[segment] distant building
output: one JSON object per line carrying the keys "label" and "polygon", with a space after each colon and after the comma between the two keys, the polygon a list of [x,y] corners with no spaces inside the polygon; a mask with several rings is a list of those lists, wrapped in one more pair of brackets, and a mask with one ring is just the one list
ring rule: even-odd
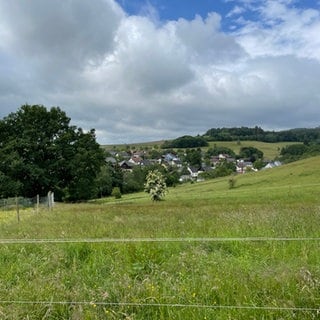
{"label": "distant building", "polygon": [[263,170],[273,168],[281,166],[283,164],[279,161],[273,161],[271,162],[270,162],[265,166],[260,170]]}

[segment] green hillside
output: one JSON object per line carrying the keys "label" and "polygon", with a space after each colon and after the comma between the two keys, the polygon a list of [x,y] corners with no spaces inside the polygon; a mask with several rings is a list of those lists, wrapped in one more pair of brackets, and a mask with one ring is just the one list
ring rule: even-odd
{"label": "green hillside", "polygon": [[289,145],[296,144],[296,142],[283,142],[271,143],[256,141],[241,141],[240,143],[235,141],[217,141],[215,142],[210,142],[210,147],[213,147],[214,145],[219,146],[227,147],[234,151],[237,154],[239,154],[241,148],[244,147],[254,147],[262,151],[265,159],[272,160],[279,156],[282,148]]}
{"label": "green hillside", "polygon": [[117,200],[110,198],[79,204],[57,204],[52,212],[42,211],[38,214],[31,209],[20,211],[20,224],[16,220],[16,211],[1,212],[0,227],[1,240],[0,251],[0,318],[7,319],[238,319],[317,319],[320,301],[320,258],[319,254],[320,234],[320,181],[320,156],[268,170],[237,176],[234,188],[229,190],[228,177],[171,188],[164,201],[152,203],[146,193],[126,195]]}

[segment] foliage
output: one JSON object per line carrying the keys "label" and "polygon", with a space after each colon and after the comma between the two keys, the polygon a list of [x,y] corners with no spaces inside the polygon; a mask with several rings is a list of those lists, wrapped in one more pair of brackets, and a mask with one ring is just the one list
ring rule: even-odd
{"label": "foliage", "polygon": [[109,164],[102,167],[98,178],[96,183],[97,185],[98,192],[100,196],[107,196],[111,195],[111,191],[113,187],[119,187],[123,194],[127,194],[142,191],[144,190],[146,178],[147,175],[150,171],[157,170],[161,173],[164,178],[167,187],[178,185],[179,181],[180,174],[177,168],[170,166],[168,168],[158,165],[159,164],[148,166],[134,166],[131,171],[127,171],[123,172],[118,165],[113,166]]}
{"label": "foliage", "polygon": [[257,159],[259,160],[254,161],[253,166],[255,169],[260,170],[267,164],[261,159]]}
{"label": "foliage", "polygon": [[258,160],[263,158],[263,152],[260,150],[254,147],[242,147],[240,150],[239,157],[242,158],[250,160],[252,162],[254,162]]}
{"label": "foliage", "polygon": [[236,172],[236,167],[234,163],[223,160],[224,161],[219,161],[216,165],[215,169],[210,171],[201,173],[200,176],[206,179],[218,178],[221,177],[228,176]]}
{"label": "foliage", "polygon": [[109,163],[107,163],[101,167],[100,172],[97,177],[95,182],[97,190],[97,195],[101,197],[111,195],[114,180],[113,179],[114,172],[115,170],[113,166]]}
{"label": "foliage", "polygon": [[161,157],[162,155],[161,150],[160,152],[158,148],[154,148],[154,149],[148,151],[149,158],[154,159],[162,158]]}
{"label": "foliage", "polygon": [[131,193],[136,192],[143,191],[144,187],[145,180],[148,172],[152,168],[149,168],[141,166],[134,166],[131,172],[128,172],[124,173],[123,186],[122,185],[123,193]]}
{"label": "foliage", "polygon": [[208,146],[208,143],[204,137],[200,136],[193,137],[188,135],[186,135],[170,141],[163,142],[165,143],[162,146],[163,149],[174,148],[192,148],[203,147]]}
{"label": "foliage", "polygon": [[230,156],[235,158],[236,156],[235,152],[231,149],[227,147],[223,146],[219,146],[215,145],[214,146],[213,148],[208,148],[208,150],[206,152],[206,157],[217,156],[220,154],[226,154]]}
{"label": "foliage", "polygon": [[55,192],[55,198],[73,201],[89,199],[96,195],[95,179],[104,161],[103,152],[95,140],[95,134],[94,129],[85,134],[80,127],[70,126],[70,120],[60,108],[54,107],[49,110],[40,105],[24,105],[16,112],[10,114],[0,121],[0,156],[1,160],[0,167],[0,177],[7,185],[0,188],[0,196],[5,197],[19,195],[31,197],[37,194],[44,195],[50,190]]}
{"label": "foliage", "polygon": [[185,160],[189,165],[194,166],[201,166],[202,162],[202,156],[201,149],[197,148],[199,149],[187,149],[186,152]]}
{"label": "foliage", "polygon": [[112,195],[114,197],[116,198],[114,199],[120,199],[122,196],[121,192],[119,187],[114,187],[112,190],[111,196]]}
{"label": "foliage", "polygon": [[163,176],[160,171],[156,170],[151,170],[148,174],[146,178],[145,188],[145,192],[149,193],[150,196],[153,201],[158,201],[162,199],[165,195],[167,191],[167,187]]}
{"label": "foliage", "polygon": [[204,135],[204,137],[211,141],[245,141],[250,140],[268,142],[283,142],[281,141],[290,142],[320,142],[320,127],[314,128],[305,128],[295,129],[280,131],[265,131],[257,126],[253,128],[244,127],[224,128],[213,128],[208,130]]}
{"label": "foliage", "polygon": [[320,144],[316,144],[315,143],[311,144],[302,144],[290,145],[285,147],[281,149],[280,156],[281,161],[287,163],[299,160],[307,157],[311,157],[320,154]]}
{"label": "foliage", "polygon": [[173,187],[179,184],[179,179],[181,175],[177,168],[171,166],[165,170],[164,170],[163,174],[165,178],[165,182],[167,187]]}

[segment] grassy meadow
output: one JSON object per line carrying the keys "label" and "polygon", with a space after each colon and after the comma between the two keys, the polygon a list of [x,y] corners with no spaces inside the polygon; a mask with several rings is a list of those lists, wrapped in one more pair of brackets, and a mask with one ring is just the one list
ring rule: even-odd
{"label": "grassy meadow", "polygon": [[229,177],[179,186],[170,189],[164,201],[153,203],[145,193],[126,195],[120,199],[106,198],[83,204],[57,204],[51,213],[44,209],[37,213],[33,209],[21,210],[19,224],[14,211],[0,212],[0,319],[182,319],[244,319],[320,319],[320,157],[315,157],[273,169],[236,176],[234,189],[229,188]]}
{"label": "grassy meadow", "polygon": [[239,154],[242,147],[254,147],[262,151],[264,155],[264,159],[269,160],[273,160],[278,157],[280,156],[280,152],[283,147],[293,144],[297,144],[297,142],[284,142],[270,143],[258,141],[243,141],[239,142],[235,141],[218,141],[216,142],[211,142],[209,143],[209,147],[213,147],[214,145],[218,146],[227,147],[234,151],[237,154]]}

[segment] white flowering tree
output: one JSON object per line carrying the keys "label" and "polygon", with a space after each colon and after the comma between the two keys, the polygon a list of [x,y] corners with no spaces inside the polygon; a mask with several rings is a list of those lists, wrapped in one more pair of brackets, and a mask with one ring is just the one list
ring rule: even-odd
{"label": "white flowering tree", "polygon": [[153,201],[159,201],[164,197],[167,192],[167,187],[163,176],[160,171],[156,170],[155,170],[148,172],[146,179],[146,183],[145,181],[144,188],[145,192],[149,193]]}

